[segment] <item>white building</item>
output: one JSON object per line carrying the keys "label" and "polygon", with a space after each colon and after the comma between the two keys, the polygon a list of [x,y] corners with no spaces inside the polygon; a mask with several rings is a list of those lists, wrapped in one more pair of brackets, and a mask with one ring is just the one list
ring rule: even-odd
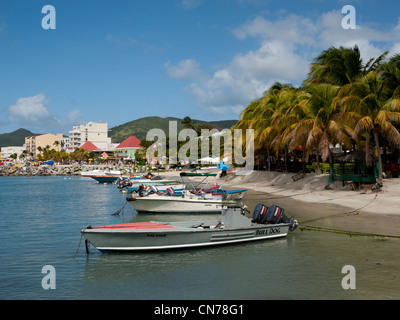
{"label": "white building", "polygon": [[70,147],[74,150],[80,147],[88,141],[92,143],[98,148],[105,151],[108,150],[111,143],[111,138],[108,138],[108,124],[103,122],[88,122],[86,125],[73,126],[73,130],[69,132],[70,134]]}
{"label": "white building", "polygon": [[5,160],[6,159],[11,159],[11,157],[10,156],[15,153],[17,154],[17,159],[19,159],[19,157],[25,149],[25,146],[9,146],[5,147],[2,147],[1,150],[1,159]]}
{"label": "white building", "polygon": [[71,138],[69,137],[63,137],[60,141],[61,150],[63,150],[69,153],[69,152],[73,152],[75,150],[72,147],[71,142]]}

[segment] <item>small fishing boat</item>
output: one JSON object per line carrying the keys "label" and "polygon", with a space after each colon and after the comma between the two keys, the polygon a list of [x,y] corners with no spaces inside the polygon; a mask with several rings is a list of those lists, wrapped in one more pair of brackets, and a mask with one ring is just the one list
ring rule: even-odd
{"label": "small fishing boat", "polygon": [[[212,195],[215,199],[234,200],[241,200],[245,194],[246,189],[232,190],[221,187],[217,182],[213,184],[205,183],[205,180],[209,177],[215,177],[218,175],[214,173],[192,173],[184,172],[180,174],[182,179],[186,184],[188,189],[192,192],[200,195],[204,193]],[[198,181],[184,180],[185,177],[189,178],[190,177],[206,177],[202,181]]]}
{"label": "small fishing boat", "polygon": [[150,213],[220,213],[224,205],[235,205],[238,201],[214,198],[211,194],[194,194],[187,190],[183,190],[177,197],[172,194],[167,192],[163,194],[154,193],[150,194],[136,194],[126,199],[136,211]]}
{"label": "small fishing boat", "polygon": [[138,193],[142,191],[146,191],[150,188],[154,190],[154,194],[155,193],[161,194],[165,192],[169,189],[173,190],[176,192],[180,192],[184,190],[185,188],[185,184],[181,184],[176,182],[172,183],[158,184],[148,184],[144,183],[133,187],[129,187],[122,189],[123,194],[124,193],[131,193],[136,192]]}
{"label": "small fishing boat", "polygon": [[295,230],[298,225],[294,217],[287,218],[283,209],[274,205],[267,207],[262,204],[258,204],[253,213],[252,219],[245,216],[247,209],[243,207],[224,207],[219,220],[163,222],[148,222],[124,223],[94,227],[90,226],[80,231],[86,239],[86,247],[88,253],[88,243],[93,244],[100,252],[118,252],[141,251],[189,248],[194,248],[269,239],[284,237],[291,231]]}

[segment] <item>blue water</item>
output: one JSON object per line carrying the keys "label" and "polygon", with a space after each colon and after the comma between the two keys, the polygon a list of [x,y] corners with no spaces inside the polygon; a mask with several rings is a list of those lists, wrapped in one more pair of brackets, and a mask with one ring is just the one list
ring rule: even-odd
{"label": "blue water", "polygon": [[[80,230],[89,225],[97,226],[106,224],[152,220],[170,220],[183,219],[182,216],[137,215],[128,204],[120,215],[111,215],[125,204],[125,197],[115,186],[99,184],[90,178],[40,177],[0,177],[0,299],[146,299],[386,299],[400,299],[399,255],[398,250],[400,241],[393,239],[376,239],[368,237],[350,237],[345,235],[297,230],[283,239],[210,248],[152,253],[102,254],[92,247],[88,256],[85,251],[83,240],[75,257],[81,238]],[[342,280],[345,275],[340,272],[345,265],[353,265],[356,271],[356,289],[342,289]],[[55,289],[43,289],[42,282],[47,273],[42,273],[42,268],[49,264],[55,268]],[[199,217],[189,216],[193,220]]]}

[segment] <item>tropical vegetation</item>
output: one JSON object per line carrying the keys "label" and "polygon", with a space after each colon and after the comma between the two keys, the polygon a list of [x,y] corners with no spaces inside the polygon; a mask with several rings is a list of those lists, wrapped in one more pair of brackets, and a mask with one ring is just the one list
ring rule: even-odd
{"label": "tropical vegetation", "polygon": [[322,52],[311,64],[309,74],[300,87],[294,87],[289,84],[275,83],[258,99],[251,102],[242,113],[239,121],[234,128],[241,129],[254,129],[256,158],[266,163],[271,170],[271,161],[278,161],[284,159],[284,170],[287,170],[287,162],[289,154],[298,158],[303,165],[312,157],[317,163],[317,173],[320,173],[319,162],[330,161],[332,174],[333,155],[332,150],[336,145],[345,151],[362,150],[365,154],[365,167],[371,167],[373,158],[377,158],[380,183],[383,175],[382,152],[390,151],[398,157],[400,148],[400,135],[398,129],[400,121],[400,55],[395,55],[388,59],[388,52],[363,64],[358,46],[352,48],[332,47]]}

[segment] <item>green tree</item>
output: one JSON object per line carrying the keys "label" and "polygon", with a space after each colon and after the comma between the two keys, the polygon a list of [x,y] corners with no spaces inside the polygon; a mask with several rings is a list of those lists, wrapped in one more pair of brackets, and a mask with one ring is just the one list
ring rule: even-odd
{"label": "green tree", "polygon": [[393,124],[400,122],[400,99],[395,97],[386,101],[386,96],[384,82],[377,71],[371,71],[354,83],[346,85],[341,90],[339,95],[341,99],[340,102],[342,106],[342,119],[354,128],[353,137],[356,140],[361,140],[363,136],[365,141],[366,164],[371,166],[370,143],[370,134],[373,137],[375,144],[378,161],[379,177],[379,182],[382,183],[382,164],[380,148],[379,135],[381,135],[395,147],[400,149],[400,136],[399,132]]}

